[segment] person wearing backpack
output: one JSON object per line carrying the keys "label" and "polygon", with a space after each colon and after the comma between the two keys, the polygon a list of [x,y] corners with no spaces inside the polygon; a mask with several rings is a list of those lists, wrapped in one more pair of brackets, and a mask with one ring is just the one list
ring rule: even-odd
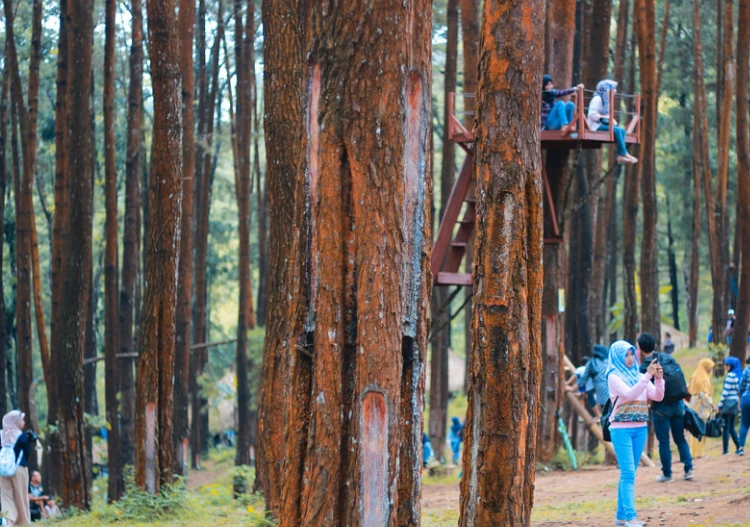
{"label": "person wearing backpack", "polygon": [[31,442],[27,434],[23,432],[25,414],[18,410],[13,410],[3,416],[0,438],[4,452],[8,452],[10,446],[15,457],[17,466],[12,475],[0,475],[0,496],[4,517],[9,527],[31,524],[30,517],[28,461],[32,447]]}
{"label": "person wearing backpack", "polygon": [[612,408],[609,418],[611,440],[620,470],[616,518],[614,524],[621,527],[643,527],[643,522],[637,520],[637,512],[635,508],[635,477],[639,461],[645,445],[648,433],[648,400],[661,400],[664,395],[665,384],[662,377],[663,371],[657,363],[651,364],[644,375],[639,372],[636,348],[628,341],[616,341],[610,346],[608,367],[606,373]]}
{"label": "person wearing backpack", "polygon": [[673,481],[672,472],[672,455],[670,445],[670,431],[680,455],[680,460],[684,465],[683,479],[689,480],[694,478],[692,458],[689,446],[684,433],[684,421],[685,409],[683,400],[688,394],[687,387],[682,369],[672,356],[664,353],[655,353],[655,338],[649,333],[643,332],[638,338],[638,347],[645,356],[640,368],[641,373],[653,362],[658,363],[664,371],[665,393],[662,401],[654,402],[652,408],[652,417],[654,432],[659,444],[659,453],[662,466],[662,474],[655,479],[660,482],[667,483]]}

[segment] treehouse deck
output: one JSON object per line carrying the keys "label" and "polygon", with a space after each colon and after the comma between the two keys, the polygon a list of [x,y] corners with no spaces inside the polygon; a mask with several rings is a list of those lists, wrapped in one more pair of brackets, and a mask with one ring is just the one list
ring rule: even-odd
{"label": "treehouse deck", "polygon": [[[468,153],[455,181],[433,246],[432,264],[433,285],[472,286],[472,274],[459,272],[475,228],[476,212],[473,173],[473,152],[474,134],[465,127],[457,116],[455,106],[456,94],[451,92],[447,94],[449,108],[448,139],[460,145]],[[579,88],[571,97],[575,105],[572,121],[560,130],[541,130],[541,149],[599,149],[604,143],[615,143],[613,127],[606,131],[596,131],[591,129],[586,118],[587,103],[594,96],[592,91]],[[626,131],[626,144],[640,144],[641,132],[640,95],[618,94],[611,90],[609,122],[616,122],[616,117],[620,117]],[[549,182],[544,162],[542,168],[545,221],[545,244],[562,243],[562,237],[559,226],[559,218],[555,205],[556,201]],[[631,99],[633,111],[615,111],[618,99]],[[464,98],[472,98],[475,94],[463,94]],[[473,115],[473,112],[461,112],[465,115]]]}

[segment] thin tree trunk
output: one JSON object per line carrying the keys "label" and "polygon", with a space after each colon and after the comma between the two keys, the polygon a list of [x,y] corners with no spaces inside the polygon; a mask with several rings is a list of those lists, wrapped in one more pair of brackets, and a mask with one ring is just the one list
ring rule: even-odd
{"label": "thin tree trunk", "polygon": [[151,0],[147,5],[152,80],[154,93],[154,118],[149,199],[151,205],[146,247],[149,253],[145,275],[145,289],[139,341],[140,350],[137,379],[135,442],[136,446],[136,485],[152,493],[157,493],[162,485],[172,484],[173,464],[172,425],[177,273],[179,262],[181,206],[182,138],[182,89],[177,21],[174,10],[174,3],[166,0]]}
{"label": "thin tree trunk", "polygon": [[[7,117],[8,87],[9,76],[7,66],[3,71],[0,87],[0,229],[0,247],[5,245],[5,204],[7,185],[6,140],[8,127]],[[7,315],[4,286],[5,280],[0,276],[0,411],[4,416],[9,408],[8,386],[7,379],[8,343],[6,323]],[[4,268],[4,251],[0,251],[0,274]]]}
{"label": "thin tree trunk", "polygon": [[667,195],[667,209],[668,255],[668,259],[669,271],[671,290],[670,294],[672,306],[672,318],[675,329],[680,330],[679,313],[679,288],[676,258],[674,246],[674,238],[672,230],[672,226],[669,199]]}
{"label": "thin tree trunk", "polygon": [[118,222],[117,199],[117,176],[115,164],[114,95],[114,73],[115,21],[116,4],[114,0],[105,0],[105,41],[103,98],[105,171],[106,245],[104,271],[105,275],[105,372],[106,411],[107,421],[111,425],[107,434],[108,454],[108,501],[118,501],[124,492],[122,468],[117,391],[117,353],[119,349],[118,330]]}
{"label": "thin tree trunk", "polygon": [[[438,460],[442,460],[445,451],[448,413],[450,328],[449,324],[450,310],[446,305],[449,295],[446,286],[433,289],[433,327],[444,329],[432,337],[429,404],[429,436]],[[447,28],[446,61],[444,77],[444,92],[446,93],[443,116],[443,152],[440,179],[440,216],[442,220],[455,177],[455,145],[449,138],[448,126],[450,118],[447,93],[456,91],[457,60],[459,15],[458,10],[459,0],[449,0],[447,7]]]}
{"label": "thin tree trunk", "polygon": [[[466,443],[461,484],[461,506],[459,526],[483,525],[530,526],[534,487],[534,471],[542,360],[542,319],[543,219],[539,121],[543,51],[539,43],[544,37],[545,0],[488,1],[484,3],[476,139],[477,210],[479,219],[475,247],[477,263],[474,276],[475,311],[468,409],[464,435]],[[514,46],[501,46],[512,35]]]}
{"label": "thin tree trunk", "polygon": [[181,0],[178,21],[179,30],[182,84],[183,154],[182,191],[182,207],[180,261],[177,294],[174,409],[173,447],[175,452],[174,465],[175,473],[184,476],[187,472],[188,441],[190,429],[188,416],[189,410],[189,390],[191,354],[191,309],[193,278],[193,222],[195,167],[195,123],[193,105],[194,81],[193,48],[195,17],[195,0]]}
{"label": "thin tree trunk", "polygon": [[[737,218],[737,225],[746,227],[750,221],[750,138],[748,134],[748,76],[750,72],[750,34],[747,30],[750,25],[750,0],[739,0],[738,17],[736,112],[737,148],[738,163],[737,184],[740,217]],[[747,358],[746,337],[750,328],[750,231],[746,228],[741,228],[741,273],[740,277],[735,334],[731,344],[731,355],[742,360]]]}
{"label": "thin tree trunk", "polygon": [[93,26],[93,7],[90,0],[71,0],[67,7],[71,38],[68,43],[68,55],[76,58],[68,72],[68,164],[66,173],[71,174],[68,233],[61,262],[61,296],[59,340],[53,341],[53,368],[56,373],[59,404],[59,426],[63,450],[62,498],[66,505],[88,510],[90,503],[90,478],[87,468],[85,446],[82,370],[85,336],[85,322],[88,310],[92,250],[91,246],[93,179],[91,160],[92,137],[89,116],[91,97]]}
{"label": "thin tree trunk", "polygon": [[[310,5],[305,2],[284,3],[264,0],[261,7],[264,36],[264,121],[266,156],[266,173],[269,202],[269,278],[268,321],[264,346],[258,414],[258,440],[255,489],[262,489],[267,510],[272,516],[279,517],[281,508],[282,484],[286,480],[285,492],[298,493],[302,472],[302,441],[306,440],[305,429],[291,430],[284,436],[285,422],[289,419],[304,415],[304,409],[287,409],[287,400],[306,395],[309,379],[309,358],[298,350],[298,346],[306,343],[305,312],[308,283],[306,273],[300,272],[306,265],[305,249],[309,235],[303,225],[306,203],[304,197],[305,183],[302,168],[305,134],[304,88],[306,75],[307,23]],[[282,480],[282,458],[286,467],[298,469],[291,479]],[[289,386],[297,386],[295,391],[290,391]]]}

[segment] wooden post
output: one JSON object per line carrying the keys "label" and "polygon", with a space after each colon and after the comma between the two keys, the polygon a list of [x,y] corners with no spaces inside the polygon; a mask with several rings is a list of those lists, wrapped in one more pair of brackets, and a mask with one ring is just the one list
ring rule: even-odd
{"label": "wooden post", "polygon": [[609,131],[609,142],[614,142],[614,125],[615,127],[614,113],[616,90],[610,90],[609,97],[610,104],[609,105],[609,124],[610,122]]}

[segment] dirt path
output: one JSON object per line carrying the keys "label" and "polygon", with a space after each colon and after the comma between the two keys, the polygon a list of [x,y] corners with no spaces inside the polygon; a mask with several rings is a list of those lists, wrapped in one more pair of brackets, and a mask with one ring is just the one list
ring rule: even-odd
{"label": "dirt path", "polygon": [[[639,468],[636,483],[636,493],[639,518],[652,527],[694,527],[703,526],[750,527],[750,457],[720,456],[720,440],[710,440],[708,456],[694,462],[695,479],[687,482],[681,479],[682,464],[673,466],[677,477],[671,484],[656,483],[655,477],[661,472],[657,469]],[[592,467],[573,472],[539,473],[536,480],[535,502],[532,525],[536,527],[553,527],[571,525],[608,526],[613,524],[616,501],[618,470],[610,467]],[[428,523],[436,527],[455,525],[458,505],[458,483],[441,485],[424,485],[422,508],[434,517],[446,519]]]}

